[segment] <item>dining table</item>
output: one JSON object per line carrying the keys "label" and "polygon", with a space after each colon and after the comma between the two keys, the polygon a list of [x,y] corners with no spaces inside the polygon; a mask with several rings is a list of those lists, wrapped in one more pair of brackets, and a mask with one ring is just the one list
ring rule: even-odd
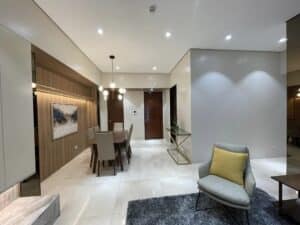
{"label": "dining table", "polygon": [[[122,172],[124,169],[123,163],[121,155],[121,145],[125,143],[127,143],[126,142],[128,135],[128,130],[124,129],[125,130],[111,131],[113,134],[113,140],[115,148],[119,155],[119,161],[121,169]],[[96,171],[96,167],[98,158],[97,145],[96,141],[95,139],[92,143],[92,151],[94,151],[94,153],[93,172],[94,174]],[[103,131],[106,132],[108,131]],[[101,132],[103,132],[102,130]]]}

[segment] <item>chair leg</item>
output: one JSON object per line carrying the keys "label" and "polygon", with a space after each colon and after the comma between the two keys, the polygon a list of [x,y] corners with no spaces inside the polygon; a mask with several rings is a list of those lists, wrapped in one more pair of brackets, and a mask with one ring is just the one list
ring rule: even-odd
{"label": "chair leg", "polygon": [[129,146],[129,158],[131,158],[132,154],[132,150],[130,144]]}
{"label": "chair leg", "polygon": [[90,163],[90,167],[91,169],[93,164],[94,158],[94,151],[95,150],[91,149],[91,156]]}
{"label": "chair leg", "polygon": [[116,160],[113,160],[114,173],[114,177],[116,174]]}
{"label": "chair leg", "polygon": [[197,211],[199,211],[198,206],[198,205],[200,198],[200,191],[199,191],[196,202],[195,209]]}
{"label": "chair leg", "polygon": [[97,165],[97,175],[99,178],[100,174],[100,164],[101,164],[100,160],[98,160]]}
{"label": "chair leg", "polygon": [[249,216],[249,210],[246,210],[246,215],[247,225],[250,225]]}
{"label": "chair leg", "polygon": [[128,162],[129,165],[130,163],[130,156],[129,149],[126,153]]}
{"label": "chair leg", "polygon": [[94,150],[93,165],[93,173],[96,173],[96,169],[97,165],[98,157],[97,149],[95,145],[93,145]]}

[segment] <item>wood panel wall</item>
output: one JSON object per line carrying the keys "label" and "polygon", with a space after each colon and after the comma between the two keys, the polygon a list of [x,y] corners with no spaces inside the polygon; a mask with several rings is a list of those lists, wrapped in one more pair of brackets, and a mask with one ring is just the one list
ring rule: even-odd
{"label": "wood panel wall", "polygon": [[[80,82],[80,79],[72,79],[61,72],[69,71],[67,70],[62,70],[61,64],[58,68],[55,64],[51,64],[53,68],[49,70],[46,58],[43,58],[42,62],[37,59],[37,64],[35,68],[35,72],[37,88],[35,93],[37,97],[38,130],[39,164],[39,171],[41,182],[63,166],[88,147],[87,136],[87,131],[89,127],[98,126],[97,107],[97,86],[89,83],[90,82]],[[51,106],[54,103],[78,105],[78,132],[69,135],[59,139],[53,140],[52,135],[52,129]]]}

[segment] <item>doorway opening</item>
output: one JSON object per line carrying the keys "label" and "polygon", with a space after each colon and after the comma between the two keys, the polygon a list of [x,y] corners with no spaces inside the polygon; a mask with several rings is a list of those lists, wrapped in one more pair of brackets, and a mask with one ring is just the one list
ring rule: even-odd
{"label": "doorway opening", "polygon": [[145,139],[162,139],[163,137],[163,105],[162,92],[144,92],[144,112],[145,134]]}
{"label": "doorway opening", "polygon": [[123,99],[121,100],[118,99],[118,91],[116,90],[112,91],[110,91],[108,100],[107,101],[108,122],[108,130],[112,131],[113,130],[113,126],[115,122],[120,122],[124,124],[124,114]]}

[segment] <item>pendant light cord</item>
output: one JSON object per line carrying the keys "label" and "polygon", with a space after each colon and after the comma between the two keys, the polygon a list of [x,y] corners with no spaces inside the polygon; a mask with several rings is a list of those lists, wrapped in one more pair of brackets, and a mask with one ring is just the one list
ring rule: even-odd
{"label": "pendant light cord", "polygon": [[111,59],[112,61],[112,83],[114,82],[114,78],[113,67],[114,69],[113,64],[113,59]]}

